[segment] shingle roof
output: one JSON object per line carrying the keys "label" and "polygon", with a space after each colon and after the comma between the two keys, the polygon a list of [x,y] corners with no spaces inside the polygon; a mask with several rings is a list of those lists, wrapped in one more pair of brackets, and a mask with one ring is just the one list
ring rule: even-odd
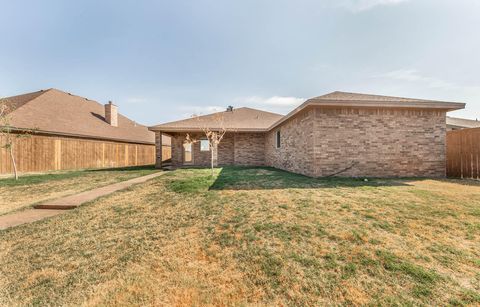
{"label": "shingle roof", "polygon": [[316,97],[309,99],[286,115],[284,116],[277,114],[249,108],[242,108],[234,109],[233,112],[220,112],[198,117],[166,123],[150,127],[149,129],[154,131],[175,132],[200,130],[207,126],[211,129],[221,128],[219,122],[220,118],[224,123],[224,127],[229,130],[242,131],[266,131],[271,130],[307,107],[313,105],[321,106],[352,107],[400,108],[438,109],[447,111],[465,108],[465,103],[449,102],[387,96],[343,92],[337,91],[321,96]]}
{"label": "shingle roof", "polygon": [[420,108],[424,107],[429,108],[444,108],[451,109],[460,108],[463,103],[449,102],[442,101],[400,97],[366,94],[343,92],[336,91],[325,95],[312,98],[306,101],[312,103],[317,102],[321,103],[334,102],[342,103],[346,105],[350,103],[355,103],[359,105],[366,105],[386,107],[411,107]]}
{"label": "shingle roof", "polygon": [[232,111],[225,111],[191,118],[162,124],[151,127],[148,129],[169,132],[191,131],[200,130],[206,127],[214,129],[224,128],[228,130],[243,131],[260,131],[265,130],[275,122],[282,118],[284,116],[278,114],[259,110],[245,107],[233,109]]}
{"label": "shingle roof", "polygon": [[98,138],[103,139],[140,143],[148,143],[153,144],[155,140],[154,134],[145,127],[118,113],[118,127],[113,127],[105,121],[105,109],[103,105],[95,101],[91,100],[54,89],[41,91],[2,99],[13,105],[14,110],[10,113],[12,126],[22,129],[37,129],[41,132],[56,134]]}
{"label": "shingle roof", "polygon": [[447,116],[446,121],[447,126],[452,126],[462,128],[473,128],[480,127],[480,121],[467,119],[451,117]]}
{"label": "shingle roof", "polygon": [[26,103],[32,100],[41,95],[46,91],[44,90],[40,90],[40,91],[24,94],[1,99],[0,100],[7,100],[8,102],[8,107],[7,112],[10,113],[14,110],[15,110],[22,106]]}
{"label": "shingle roof", "polygon": [[422,99],[408,98],[389,96],[376,95],[345,92],[336,91],[328,94],[316,97],[310,99],[308,100],[315,101],[341,101],[345,102],[354,101],[360,101],[383,102],[396,102],[401,103],[401,102],[405,103],[410,102],[437,102],[439,101],[428,100]]}
{"label": "shingle roof", "polygon": [[331,107],[357,107],[380,108],[402,108],[425,109],[433,109],[449,111],[465,108],[465,103],[439,101],[398,97],[353,93],[336,91],[325,95],[316,97],[309,99],[272,125],[269,129],[272,129],[279,125],[307,107],[314,105],[316,106]]}

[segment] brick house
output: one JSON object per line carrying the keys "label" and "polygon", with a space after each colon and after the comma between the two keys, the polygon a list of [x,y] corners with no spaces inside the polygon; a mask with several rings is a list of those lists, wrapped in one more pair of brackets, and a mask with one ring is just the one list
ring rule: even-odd
{"label": "brick house", "polygon": [[446,112],[464,108],[465,104],[459,103],[370,95],[339,92],[335,92],[308,100],[285,116],[248,108],[240,108],[203,116],[158,125],[148,128],[156,133],[157,159],[157,166],[161,168],[161,146],[163,133],[171,136],[172,150],[172,163],[174,167],[191,166],[205,166],[210,164],[210,154],[207,141],[201,141],[191,144],[185,144],[187,133],[194,138],[201,139],[203,127],[207,126],[214,130],[220,128],[219,117],[224,122],[223,126],[227,131],[224,139],[214,151],[215,160],[218,165],[260,165],[269,166],[314,177],[330,176],[335,175],[342,176],[399,177],[408,176],[445,177],[445,166]]}

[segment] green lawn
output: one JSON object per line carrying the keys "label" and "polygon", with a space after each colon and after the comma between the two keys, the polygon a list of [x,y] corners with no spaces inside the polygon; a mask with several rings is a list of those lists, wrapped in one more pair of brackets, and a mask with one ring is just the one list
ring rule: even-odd
{"label": "green lawn", "polygon": [[259,305],[480,305],[480,184],[450,180],[378,179],[313,179],[268,168],[228,168],[216,169],[216,176],[211,179],[209,169],[184,169],[174,171],[145,183],[100,199],[61,216],[0,232],[0,305]]}
{"label": "green lawn", "polygon": [[156,171],[153,166],[141,166],[133,167],[112,169],[90,170],[56,172],[41,174],[21,176],[18,181],[11,178],[4,178],[0,179],[0,215],[27,208],[39,202],[81,192],[87,190],[149,174]]}

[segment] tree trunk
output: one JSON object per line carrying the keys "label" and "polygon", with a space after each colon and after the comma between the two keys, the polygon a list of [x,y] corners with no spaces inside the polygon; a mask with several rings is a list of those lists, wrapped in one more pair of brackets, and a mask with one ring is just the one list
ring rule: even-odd
{"label": "tree trunk", "polygon": [[13,151],[13,145],[12,143],[9,147],[9,150],[12,164],[14,173],[15,180],[18,180],[18,176],[16,164]]}
{"label": "tree trunk", "polygon": [[214,153],[213,151],[214,149],[212,145],[211,152],[211,175],[213,178],[214,174]]}

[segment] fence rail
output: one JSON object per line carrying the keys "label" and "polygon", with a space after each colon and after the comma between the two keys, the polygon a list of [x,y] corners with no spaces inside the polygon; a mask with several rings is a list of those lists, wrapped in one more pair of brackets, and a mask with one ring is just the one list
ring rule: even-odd
{"label": "fence rail", "polygon": [[[134,144],[118,142],[70,138],[54,136],[33,135],[26,138],[15,138],[14,149],[14,154],[17,166],[19,172],[40,172],[56,170],[69,170],[76,169],[121,167],[130,166],[151,165],[155,164],[155,145]],[[0,174],[8,173],[12,173],[12,166],[9,154],[5,148],[0,148]],[[5,142],[0,136],[0,145]]]}
{"label": "fence rail", "polygon": [[460,130],[448,131],[446,141],[447,146],[446,155],[446,171],[448,177],[471,179],[480,179],[480,128],[469,128]]}

